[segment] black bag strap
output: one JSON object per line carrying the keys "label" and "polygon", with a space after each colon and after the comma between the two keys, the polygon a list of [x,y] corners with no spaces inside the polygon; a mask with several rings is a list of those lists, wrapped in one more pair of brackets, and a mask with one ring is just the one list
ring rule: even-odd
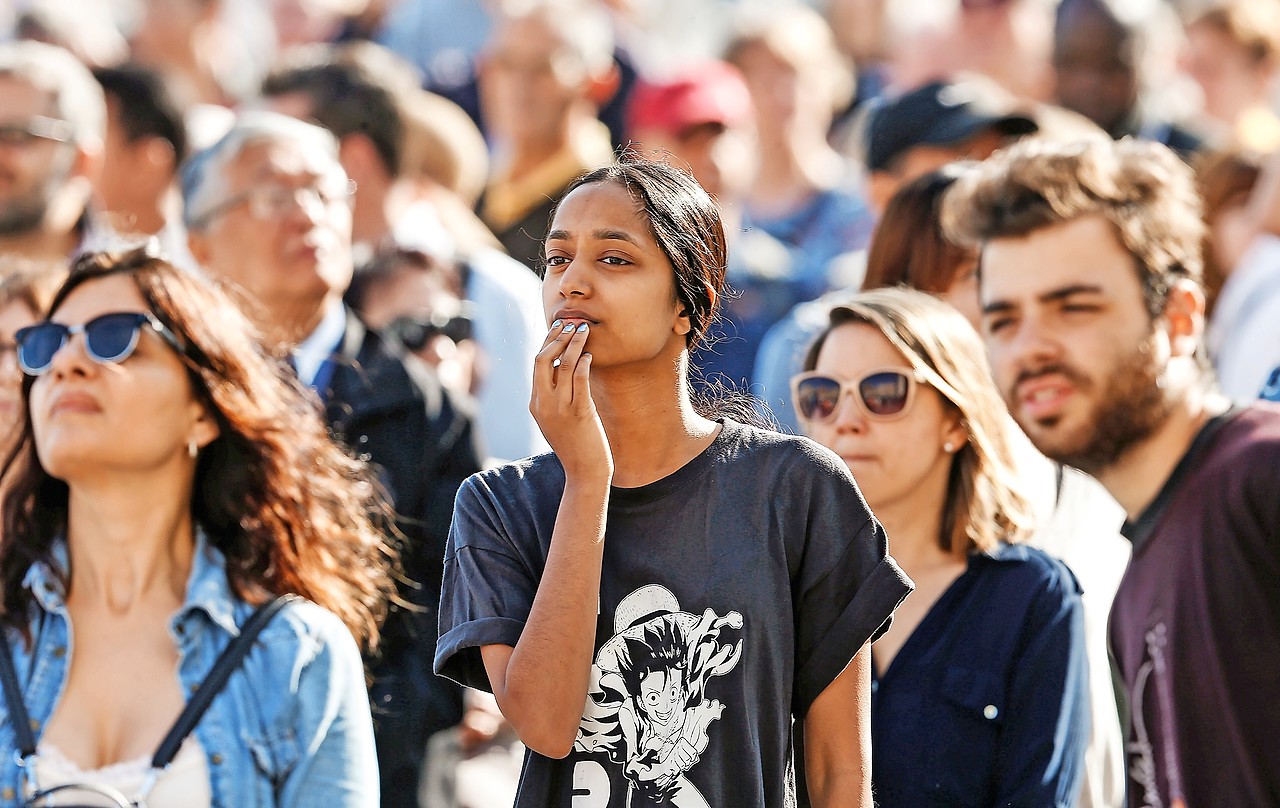
{"label": "black bag strap", "polygon": [[25,760],[36,753],[36,744],[28,713],[25,708],[14,662],[7,638],[0,630],[0,682],[3,686],[4,695],[13,727],[20,757]]}
{"label": "black bag strap", "polygon": [[197,688],[192,698],[160,744],[151,762],[152,770],[162,770],[173,760],[187,736],[191,733],[231,675],[239,666],[252,647],[257,637],[280,609],[290,602],[298,599],[296,595],[286,594],[260,605],[241,628],[240,633],[221,653],[209,673]]}

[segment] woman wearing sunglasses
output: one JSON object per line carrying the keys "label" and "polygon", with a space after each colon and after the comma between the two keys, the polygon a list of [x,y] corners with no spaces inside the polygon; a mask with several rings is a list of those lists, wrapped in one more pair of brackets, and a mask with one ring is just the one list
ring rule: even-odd
{"label": "woman wearing sunglasses", "polygon": [[550,328],[536,362],[530,408],[554,451],[474,475],[459,491],[445,564],[437,672],[494,693],[501,710],[530,751],[525,760],[516,806],[725,806],[763,808],[791,803],[792,718],[804,717],[808,792],[818,808],[871,805],[867,768],[867,646],[911,586],[887,554],[884,537],[838,458],[807,440],[769,432],[695,406],[689,388],[689,355],[712,319],[725,282],[725,239],[716,204],[689,175],[670,166],[628,158],[573,182],[555,212],[546,241],[543,303]]}
{"label": "woman wearing sunglasses", "polygon": [[894,553],[918,588],[897,612],[891,628],[873,647],[872,745],[874,785],[879,806],[910,808],[935,804],[975,806],[1042,806],[1074,804],[1079,788],[1089,720],[1080,589],[1064,564],[1019,542],[1029,528],[1029,506],[1019,490],[1010,450],[1015,429],[990,378],[980,340],[958,311],[930,295],[901,288],[863,292],[832,311],[829,326],[809,349],[804,372],[792,379],[793,402],[808,435],[840,455],[854,474],[867,501],[892,538]]}
{"label": "woman wearing sunglasses", "polygon": [[[0,541],[0,619],[14,674],[0,706],[0,749],[21,751],[0,757],[0,804],[116,804],[122,799],[152,806],[373,806],[377,799],[377,768],[358,642],[372,648],[391,587],[387,553],[374,519],[386,511],[365,469],[333,444],[311,402],[256,344],[254,332],[230,298],[142,249],[82,256],[52,302],[49,318],[17,332],[18,359],[25,374],[26,420],[4,470]],[[200,689],[219,655],[249,628],[250,615],[262,603],[281,604],[213,700],[165,767],[159,746],[185,706],[201,701]],[[26,802],[38,791],[65,787],[54,800]],[[34,731],[27,740],[13,716],[23,711]],[[117,802],[90,801],[88,792],[113,794]]]}

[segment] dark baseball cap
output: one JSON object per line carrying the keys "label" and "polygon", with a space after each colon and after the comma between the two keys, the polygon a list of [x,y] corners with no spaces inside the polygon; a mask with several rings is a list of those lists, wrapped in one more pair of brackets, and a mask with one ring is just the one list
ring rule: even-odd
{"label": "dark baseball cap", "polygon": [[1011,110],[1011,105],[990,88],[977,81],[968,80],[956,82],[934,82],[895,98],[884,101],[870,111],[865,130],[865,162],[869,171],[887,170],[894,160],[910,149],[922,145],[942,146],[961,143],[984,130],[994,129],[1008,136],[1021,136],[1038,132],[1038,123],[1029,115]]}

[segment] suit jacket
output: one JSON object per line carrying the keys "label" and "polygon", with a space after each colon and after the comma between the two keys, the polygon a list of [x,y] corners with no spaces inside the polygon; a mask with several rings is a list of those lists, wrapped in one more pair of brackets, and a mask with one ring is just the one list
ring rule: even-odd
{"label": "suit jacket", "polygon": [[371,693],[380,763],[384,806],[416,806],[417,781],[428,735],[459,722],[462,712],[460,687],[432,674],[443,559],[456,491],[464,479],[480,469],[482,457],[468,404],[445,391],[431,368],[380,337],[348,310],[346,334],[334,357],[335,367],[324,397],[326,418],[334,437],[376,469],[392,500],[403,537],[399,549],[404,574],[414,584],[401,586],[401,596],[418,609],[393,608],[384,628],[380,655],[370,661]]}

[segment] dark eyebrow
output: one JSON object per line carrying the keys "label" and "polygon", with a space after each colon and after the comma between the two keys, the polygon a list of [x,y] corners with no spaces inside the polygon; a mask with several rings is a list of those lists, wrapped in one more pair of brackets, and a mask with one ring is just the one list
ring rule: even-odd
{"label": "dark eyebrow", "polygon": [[[627,232],[618,230],[601,229],[592,232],[592,237],[599,240],[620,240],[638,247],[642,246],[636,238]],[[546,241],[559,240],[571,240],[571,235],[568,231],[561,229],[549,231],[546,237]]]}
{"label": "dark eyebrow", "polygon": [[1058,302],[1073,296],[1083,294],[1102,294],[1104,290],[1099,286],[1095,285],[1078,284],[1059,288],[1040,295],[1039,300],[1042,302]]}
{"label": "dark eyebrow", "polygon": [[[1042,294],[1038,297],[1038,301],[1042,303],[1060,302],[1076,295],[1089,294],[1103,294],[1104,290],[1098,285],[1076,284],[1052,290]],[[990,315],[1009,312],[1016,308],[1014,304],[1008,301],[997,300],[984,305],[982,311],[984,315]]]}

